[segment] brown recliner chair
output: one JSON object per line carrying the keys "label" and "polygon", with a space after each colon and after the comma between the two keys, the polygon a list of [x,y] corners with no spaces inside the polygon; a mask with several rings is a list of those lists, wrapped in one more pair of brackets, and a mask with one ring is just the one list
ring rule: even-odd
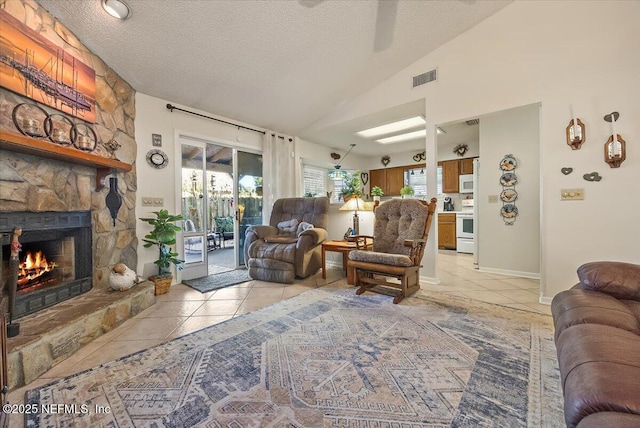
{"label": "brown recliner chair", "polygon": [[286,198],[277,200],[274,204],[269,225],[259,225],[249,226],[245,234],[244,254],[250,278],[266,281],[284,283],[293,283],[296,277],[305,278],[317,272],[322,266],[321,245],[327,236],[326,228],[328,223],[329,199],[325,197],[316,198]]}

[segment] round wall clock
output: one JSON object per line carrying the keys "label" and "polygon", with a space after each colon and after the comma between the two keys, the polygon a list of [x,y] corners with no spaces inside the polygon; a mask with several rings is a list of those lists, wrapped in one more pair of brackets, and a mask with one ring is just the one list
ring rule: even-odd
{"label": "round wall clock", "polygon": [[152,149],[147,153],[146,158],[149,165],[155,168],[160,169],[166,167],[168,163],[168,158],[167,154],[163,151],[158,149]]}

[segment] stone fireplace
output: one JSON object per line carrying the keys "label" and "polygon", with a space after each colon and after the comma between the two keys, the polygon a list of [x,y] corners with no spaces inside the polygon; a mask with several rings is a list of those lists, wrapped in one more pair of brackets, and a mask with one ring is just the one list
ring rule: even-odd
{"label": "stone fireplace", "polygon": [[2,238],[2,278],[6,278],[10,251],[10,238],[13,230],[18,227],[22,229],[20,240],[22,247],[18,277],[16,307],[13,315],[14,319],[33,313],[89,291],[93,284],[92,263],[91,216],[89,211],[64,213],[49,212],[37,213],[0,213],[0,231]]}
{"label": "stone fireplace", "polygon": [[[23,227],[21,259],[25,259],[27,251],[35,258],[39,250],[54,267],[25,267],[26,275],[40,278],[26,281],[19,294],[17,308],[21,332],[7,341],[10,387],[19,386],[29,382],[67,357],[94,338],[112,329],[154,302],[153,285],[143,283],[125,292],[113,292],[108,285],[109,272],[116,263],[123,263],[135,270],[137,265],[137,247],[135,206],[137,185],[135,162],[137,145],[135,139],[135,90],[34,0],[16,0],[2,3],[2,10],[35,32],[45,35],[48,41],[95,70],[95,123],[85,123],[95,131],[97,144],[93,152],[86,154],[72,147],[62,147],[45,138],[33,138],[21,135],[12,120],[12,113],[19,104],[37,102],[0,87],[0,235],[2,239],[2,265],[0,269],[0,285],[3,293],[2,306],[7,309],[7,271],[8,247],[14,227]],[[101,178],[115,175],[118,179],[117,191],[123,200],[114,220],[104,200],[109,191],[109,179],[103,188]],[[113,160],[103,145],[113,139],[120,145]],[[59,110],[40,104],[47,115],[60,114]],[[119,169],[104,159],[127,165]],[[83,119],[73,118],[74,123]]]}

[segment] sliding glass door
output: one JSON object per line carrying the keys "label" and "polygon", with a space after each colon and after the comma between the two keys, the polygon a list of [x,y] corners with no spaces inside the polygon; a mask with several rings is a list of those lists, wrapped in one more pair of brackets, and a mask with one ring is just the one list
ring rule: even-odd
{"label": "sliding glass door", "polygon": [[239,267],[243,267],[245,263],[243,248],[246,229],[251,225],[258,225],[263,224],[262,211],[263,207],[262,200],[263,189],[262,176],[262,155],[240,151],[237,151],[237,163],[236,199],[238,202],[235,210],[238,235],[236,250],[238,263]]}
{"label": "sliding glass door", "polygon": [[205,166],[205,155],[206,144],[197,142],[183,142],[181,146],[181,213],[183,217],[182,225],[182,257],[185,261],[181,277],[182,280],[200,277],[207,275],[207,224]]}

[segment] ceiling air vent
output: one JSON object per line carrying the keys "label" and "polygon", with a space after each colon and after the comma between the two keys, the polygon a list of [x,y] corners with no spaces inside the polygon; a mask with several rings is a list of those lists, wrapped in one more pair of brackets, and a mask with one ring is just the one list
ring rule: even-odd
{"label": "ceiling air vent", "polygon": [[413,77],[413,83],[412,87],[414,88],[421,85],[434,81],[437,79],[437,70],[435,69],[430,71],[429,71],[419,75]]}
{"label": "ceiling air vent", "polygon": [[479,125],[479,119],[471,119],[473,120],[468,120],[467,119],[466,124],[470,126]]}

